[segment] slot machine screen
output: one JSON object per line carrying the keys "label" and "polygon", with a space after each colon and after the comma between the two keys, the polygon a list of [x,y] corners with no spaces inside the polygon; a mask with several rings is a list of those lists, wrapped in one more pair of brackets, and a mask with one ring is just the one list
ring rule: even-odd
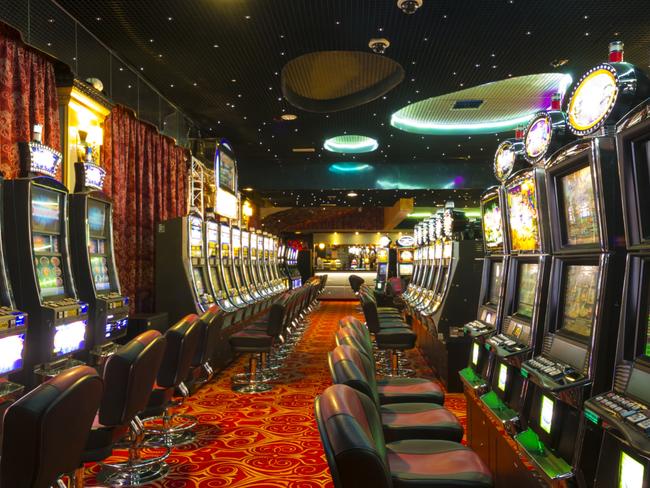
{"label": "slot machine screen", "polygon": [[551,434],[552,430],[552,425],[554,413],[554,409],[555,405],[552,399],[542,394],[541,399],[541,406],[540,411],[539,424],[540,428],[546,432],[547,434]]}
{"label": "slot machine screen", "polygon": [[401,264],[400,265],[400,274],[403,276],[408,276],[412,275],[413,271],[413,264],[409,264],[403,263]]}
{"label": "slot machine screen", "polygon": [[591,335],[594,311],[596,303],[599,266],[595,265],[567,265],[563,272],[563,279],[562,298],[563,304],[560,319],[561,330],[579,338],[585,342]]}
{"label": "slot machine screen", "polygon": [[103,291],[111,289],[108,266],[107,262],[107,258],[103,256],[91,256],[91,269],[93,277],[95,287],[97,291]]}
{"label": "slot machine screen", "polygon": [[503,277],[503,263],[500,261],[494,261],[492,264],[491,269],[489,287],[488,303],[496,306],[499,302],[501,286]]}
{"label": "slot machine screen", "polygon": [[510,225],[511,245],[513,250],[524,251],[533,251],[539,249],[538,208],[537,198],[534,178],[530,175],[520,180],[514,185],[507,188],[507,196]]}
{"label": "slot machine screen", "polygon": [[384,277],[386,276],[387,272],[387,263],[379,263],[378,270],[378,275]]}
{"label": "slot machine screen", "polygon": [[34,185],[32,185],[31,205],[32,207],[32,232],[40,233],[40,232],[52,234],[60,234],[61,201],[62,195],[58,192]]}
{"label": "slot machine screen", "polygon": [[508,376],[508,368],[506,364],[501,363],[499,368],[497,385],[498,389],[502,392],[505,392],[507,384]]}
{"label": "slot machine screen", "polygon": [[625,452],[621,451],[619,462],[619,475],[618,488],[643,488],[643,484],[645,472],[644,465]]}
{"label": "slot machine screen", "polygon": [[205,287],[203,281],[203,279],[200,268],[193,267],[192,269],[193,273],[194,281],[197,291],[198,295],[201,296],[205,294]]}
{"label": "slot machine screen", "polygon": [[483,208],[483,216],[482,220],[484,241],[487,249],[492,249],[501,247],[503,244],[503,233],[501,211],[498,198],[498,196],[485,202]]}
{"label": "slot machine screen", "polygon": [[60,325],[55,328],[54,343],[53,352],[55,356],[61,356],[84,348],[86,325],[85,321],[77,321],[71,323]]}
{"label": "slot machine screen", "polygon": [[3,375],[16,371],[22,368],[23,362],[22,356],[25,336],[24,334],[20,334],[10,336],[0,339],[0,374]]}
{"label": "slot machine screen", "polygon": [[200,258],[202,257],[203,237],[201,221],[198,219],[192,219],[190,223],[190,243],[191,257],[195,257]]}
{"label": "slot machine screen", "polygon": [[599,235],[595,199],[591,177],[591,166],[586,166],[579,170],[561,177],[559,187],[562,206],[562,217],[565,227],[565,245],[577,245],[592,244],[598,242]]}
{"label": "slot machine screen", "polygon": [[88,199],[88,215],[87,213],[89,232],[91,237],[105,238],[107,233],[106,229],[108,208],[107,204]]}
{"label": "slot machine screen", "polygon": [[522,263],[518,272],[518,280],[517,301],[515,311],[516,314],[523,316],[527,318],[532,318],[537,280],[539,271],[539,265],[536,263]]}
{"label": "slot machine screen", "polygon": [[472,364],[477,367],[479,357],[480,347],[478,343],[474,342],[473,344],[472,351]]}
{"label": "slot machine screen", "polygon": [[[634,141],[634,153],[633,162],[636,181],[638,208],[643,209],[650,208],[650,194],[647,190],[650,186],[650,140]],[[641,239],[646,241],[650,240],[650,213],[641,211],[639,217]]]}

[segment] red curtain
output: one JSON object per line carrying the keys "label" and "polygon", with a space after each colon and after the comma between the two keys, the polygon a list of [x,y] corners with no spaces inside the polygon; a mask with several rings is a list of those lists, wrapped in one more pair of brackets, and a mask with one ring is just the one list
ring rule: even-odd
{"label": "red curtain", "polygon": [[188,164],[188,154],[186,150],[175,145],[174,141],[159,134],[153,126],[139,121],[129,109],[117,105],[104,122],[104,143],[102,147],[102,160],[107,172],[104,188],[114,202],[114,232],[116,260],[123,292],[131,298],[133,310],[140,312],[152,312],[154,307],[154,249],[155,225],[162,220],[184,215],[186,211]]}
{"label": "red curtain", "polygon": [[7,179],[17,177],[19,171],[18,142],[31,140],[33,124],[43,124],[43,143],[60,151],[60,140],[58,106],[58,101],[53,63],[44,55],[25,45],[22,41],[18,32],[4,24],[0,23],[0,169]]}

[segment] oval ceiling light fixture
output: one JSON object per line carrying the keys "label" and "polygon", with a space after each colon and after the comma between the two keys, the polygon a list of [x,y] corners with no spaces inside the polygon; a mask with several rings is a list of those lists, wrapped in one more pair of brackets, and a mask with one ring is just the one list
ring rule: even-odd
{"label": "oval ceiling light fixture", "polygon": [[372,152],[376,150],[379,146],[377,140],[366,136],[358,135],[342,135],[324,140],[323,148],[331,152],[349,154],[358,154]]}
{"label": "oval ceiling light fixture", "polygon": [[362,105],[381,97],[403,81],[405,74],[403,67],[395,61],[385,56],[361,51],[345,51],[319,51],[306,54],[291,60],[282,68],[281,79],[281,87],[284,98],[295,107],[306,111],[318,113],[327,113],[346,110]]}
{"label": "oval ceiling light fixture", "polygon": [[370,164],[362,163],[342,162],[344,163],[337,163],[329,165],[329,171],[335,173],[357,173],[372,170],[373,168]]}
{"label": "oval ceiling light fixture", "polygon": [[421,134],[446,135],[450,134],[464,135],[492,133],[513,130],[518,126],[527,124],[536,113],[549,108],[554,93],[565,93],[572,80],[569,75],[557,73],[543,73],[510,78],[423,100],[406,106],[393,114],[391,118],[391,125],[404,131]]}
{"label": "oval ceiling light fixture", "polygon": [[293,121],[297,119],[298,117],[297,115],[293,114],[282,114],[280,118],[285,121]]}

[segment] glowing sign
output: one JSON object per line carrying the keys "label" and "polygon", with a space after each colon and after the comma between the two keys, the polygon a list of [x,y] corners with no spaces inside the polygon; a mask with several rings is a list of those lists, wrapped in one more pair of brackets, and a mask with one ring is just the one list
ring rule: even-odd
{"label": "glowing sign", "polygon": [[604,123],[614,107],[618,94],[616,71],[612,66],[603,64],[591,69],[581,79],[575,89],[570,100],[568,110],[568,119],[571,130],[578,135],[590,134],[600,128]]}
{"label": "glowing sign", "polygon": [[397,240],[397,244],[401,247],[411,247],[414,245],[415,241],[412,235],[403,235]]}
{"label": "glowing sign", "polygon": [[220,188],[217,188],[216,193],[216,212],[221,216],[231,219],[238,219],[238,198],[233,194]]}
{"label": "glowing sign", "polygon": [[85,186],[96,189],[101,190],[103,187],[106,171],[99,166],[91,163],[84,163],[84,172]]}
{"label": "glowing sign", "polygon": [[27,144],[29,151],[30,164],[29,171],[35,173],[46,175],[56,178],[57,176],[58,168],[62,160],[62,154],[47,146],[35,142],[31,142]]}
{"label": "glowing sign", "polygon": [[516,152],[511,141],[504,141],[498,146],[494,160],[494,174],[499,181],[504,181],[509,176],[513,169],[516,159]]}
{"label": "glowing sign", "polygon": [[526,155],[530,160],[536,160],[543,156],[547,151],[551,142],[552,132],[552,123],[549,116],[546,114],[542,113],[531,121],[527,129],[524,139]]}

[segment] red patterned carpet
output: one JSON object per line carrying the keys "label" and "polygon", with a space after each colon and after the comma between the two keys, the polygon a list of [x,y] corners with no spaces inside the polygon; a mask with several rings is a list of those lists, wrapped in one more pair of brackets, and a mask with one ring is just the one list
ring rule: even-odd
{"label": "red patterned carpet", "polygon": [[[170,488],[215,488],[220,487],[293,488],[333,487],[313,413],[314,398],[331,384],[327,363],[327,353],[334,345],[334,332],[341,317],[355,313],[356,302],[323,302],[323,305],[310,318],[311,323],[293,354],[285,361],[284,378],[271,392],[252,395],[236,394],[230,388],[231,374],[243,371],[243,360],[238,361],[219,375],[217,379],[197,392],[182,408],[200,420],[197,439],[195,443],[175,449],[169,458],[170,472],[166,479],[148,486]],[[465,422],[465,402],[461,394],[448,396],[448,406]],[[432,374],[419,354],[413,353],[410,357],[420,376]],[[93,483],[97,465],[87,469],[86,481]]]}

